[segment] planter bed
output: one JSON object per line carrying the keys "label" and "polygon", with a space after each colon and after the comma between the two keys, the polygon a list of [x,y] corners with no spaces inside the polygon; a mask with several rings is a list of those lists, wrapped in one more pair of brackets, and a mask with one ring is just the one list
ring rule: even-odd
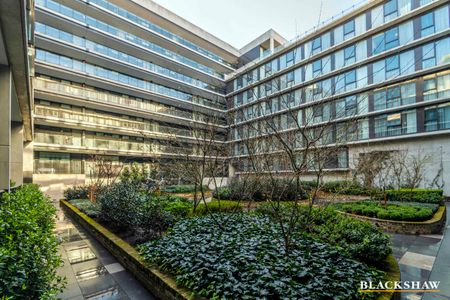
{"label": "planter bed", "polygon": [[[187,289],[179,287],[171,276],[163,273],[152,265],[144,261],[136,249],[87,216],[74,206],[65,200],[61,200],[60,205],[70,216],[84,227],[103,245],[132,273],[157,297],[161,299],[205,299],[193,295],[193,292]],[[385,280],[396,281],[400,281],[400,273],[398,264],[391,254],[389,255],[382,264],[382,268],[386,273]],[[399,293],[382,293],[378,299],[398,299]]]}
{"label": "planter bed", "polygon": [[446,207],[441,205],[431,219],[424,221],[401,221],[381,219],[370,217],[349,213],[338,211],[341,213],[363,221],[368,221],[388,232],[406,234],[434,234],[441,233],[446,220]]}

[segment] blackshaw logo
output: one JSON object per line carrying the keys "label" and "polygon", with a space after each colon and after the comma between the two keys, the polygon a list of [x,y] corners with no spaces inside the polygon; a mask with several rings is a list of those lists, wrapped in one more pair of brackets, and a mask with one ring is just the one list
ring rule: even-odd
{"label": "blackshaw logo", "polygon": [[376,283],[365,281],[360,281],[360,292],[431,292],[440,292],[439,288],[440,281],[383,281]]}

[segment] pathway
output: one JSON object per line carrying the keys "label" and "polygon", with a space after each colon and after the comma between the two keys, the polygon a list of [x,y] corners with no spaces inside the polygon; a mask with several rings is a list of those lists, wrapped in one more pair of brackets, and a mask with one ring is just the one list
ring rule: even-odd
{"label": "pathway", "polygon": [[65,264],[58,271],[59,275],[67,277],[67,286],[57,298],[74,300],[83,299],[131,299],[155,299],[120,263],[119,264],[111,254],[80,226],[69,219],[59,207],[59,204],[55,203],[58,207],[56,227],[56,234],[61,243],[59,250]]}
{"label": "pathway", "polygon": [[439,235],[414,235],[392,234],[393,254],[399,262],[401,273],[401,281],[422,281],[433,280],[440,281],[439,289],[442,291],[438,293],[402,293],[402,299],[417,300],[446,299],[450,299],[450,225],[449,221],[450,217],[450,204],[447,204],[447,222],[443,234]]}

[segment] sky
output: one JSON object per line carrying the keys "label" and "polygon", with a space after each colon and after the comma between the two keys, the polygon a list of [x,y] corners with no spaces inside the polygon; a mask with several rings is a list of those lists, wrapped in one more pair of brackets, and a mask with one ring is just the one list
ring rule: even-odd
{"label": "sky", "polygon": [[239,49],[269,29],[272,28],[288,40],[305,31],[317,25],[322,1],[321,21],[325,20],[339,14],[344,10],[349,8],[356,4],[361,3],[361,0],[153,0],[157,3],[177,14],[235,47]]}

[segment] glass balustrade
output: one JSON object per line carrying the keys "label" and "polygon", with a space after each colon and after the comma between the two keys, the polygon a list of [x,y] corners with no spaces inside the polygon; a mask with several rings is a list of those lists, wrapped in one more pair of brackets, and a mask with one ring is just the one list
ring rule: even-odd
{"label": "glass balustrade", "polygon": [[131,130],[138,130],[143,132],[154,133],[159,133],[166,136],[175,136],[175,135],[187,137],[192,137],[192,131],[185,129],[176,128],[165,126],[155,122],[142,121],[126,120],[121,118],[108,116],[100,114],[86,114],[78,112],[42,106],[35,106],[35,115],[38,117],[50,117],[57,118],[61,120],[66,120],[89,123],[102,126],[120,127],[121,128]]}
{"label": "glass balustrade", "polygon": [[[147,111],[165,115],[170,115],[196,121],[205,122],[209,118],[201,113],[194,112],[196,113],[181,110],[154,102],[140,99],[125,97],[103,91],[99,91],[91,88],[79,86],[68,83],[40,77],[36,77],[34,83],[34,87],[38,90],[53,92],[65,95],[89,100],[103,103],[119,105],[127,108],[138,109],[143,111]],[[223,119],[216,119],[220,125],[225,125],[226,121]]]}

